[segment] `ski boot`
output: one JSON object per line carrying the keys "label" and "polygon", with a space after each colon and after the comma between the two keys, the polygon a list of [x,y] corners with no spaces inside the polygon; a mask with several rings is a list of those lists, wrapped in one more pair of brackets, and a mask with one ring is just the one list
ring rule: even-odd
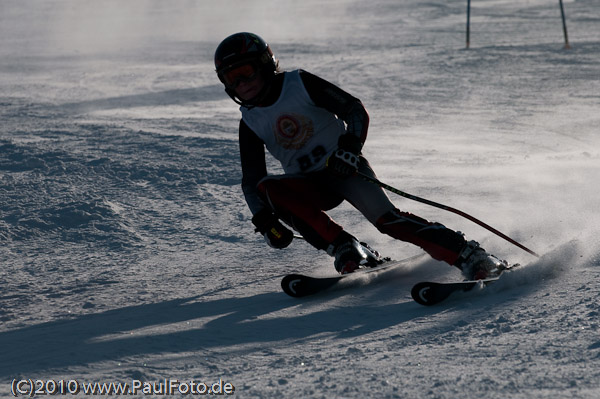
{"label": "ski boot", "polygon": [[372,268],[382,264],[383,263],[392,259],[388,258],[384,258],[379,252],[374,249],[368,244],[365,242],[360,242],[360,244],[367,255],[367,259],[361,265],[365,267]]}
{"label": "ski boot", "polygon": [[469,241],[461,252],[459,258],[454,265],[461,269],[462,273],[466,279],[470,281],[475,280],[481,280],[496,277],[505,269],[509,266],[505,260],[501,260],[485,251],[476,241]]}
{"label": "ski boot", "polygon": [[330,247],[327,252],[331,255],[335,257],[334,266],[338,273],[343,274],[351,273],[360,268],[362,263],[366,262],[368,259],[368,254],[356,238],[343,231],[340,235]]}

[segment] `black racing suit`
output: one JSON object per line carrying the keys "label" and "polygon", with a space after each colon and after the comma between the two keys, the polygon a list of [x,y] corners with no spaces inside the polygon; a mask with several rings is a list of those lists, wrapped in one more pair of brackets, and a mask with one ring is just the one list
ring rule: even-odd
{"label": "black racing suit", "polygon": [[[324,212],[337,206],[344,200],[348,201],[382,232],[400,240],[410,242],[421,247],[434,258],[452,264],[456,262],[465,243],[464,236],[441,225],[396,209],[382,189],[378,186],[357,176],[341,179],[330,173],[326,168],[315,172],[273,176],[268,176],[265,159],[265,144],[242,119],[239,129],[240,154],[243,175],[242,188],[251,212],[255,214],[265,208],[272,210],[277,216],[303,235],[307,241],[317,248],[327,250],[344,229]],[[331,83],[305,71],[300,71],[302,83],[314,104],[334,114],[346,123],[346,134],[357,136],[362,146],[367,136],[369,117],[362,103],[356,98]],[[276,75],[263,106],[273,106],[281,94],[285,73]],[[375,178],[374,172],[365,158],[360,156],[359,171]]]}

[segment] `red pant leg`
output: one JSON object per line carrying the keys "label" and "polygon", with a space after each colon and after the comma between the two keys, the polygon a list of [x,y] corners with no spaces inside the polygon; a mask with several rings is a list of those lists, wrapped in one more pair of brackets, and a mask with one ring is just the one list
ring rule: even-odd
{"label": "red pant leg", "polygon": [[306,240],[318,249],[327,250],[328,246],[334,241],[343,229],[324,212],[339,205],[343,199],[324,192],[307,178],[300,176],[276,176],[263,179],[258,185],[258,189],[264,201],[270,205],[279,217],[303,235]]}
{"label": "red pant leg", "polygon": [[457,261],[460,252],[465,244],[465,240],[462,234],[449,229],[438,223],[430,222],[424,219],[406,212],[401,212],[397,209],[387,213],[378,219],[375,225],[381,232],[389,235],[397,239],[417,245],[423,249],[436,260],[444,261],[451,265]]}

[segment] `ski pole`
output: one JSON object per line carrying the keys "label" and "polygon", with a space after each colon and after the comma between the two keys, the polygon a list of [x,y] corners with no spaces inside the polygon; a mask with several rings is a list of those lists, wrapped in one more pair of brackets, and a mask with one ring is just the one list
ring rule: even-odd
{"label": "ski pole", "polygon": [[470,47],[470,28],[471,0],[468,0],[467,3],[467,13],[466,32],[466,48],[469,49]]}
{"label": "ski pole", "polygon": [[564,49],[570,49],[571,47],[568,40],[568,36],[566,22],[565,13],[564,9],[563,2],[562,0],[559,0],[561,14],[563,29],[563,31],[565,43]]}
{"label": "ski pole", "polygon": [[373,183],[387,190],[403,197],[451,212],[459,215],[477,224],[527,252],[539,258],[540,256],[536,253],[523,245],[494,228],[474,217],[464,212],[454,208],[407,193],[397,189],[359,171],[358,175],[364,179]]}

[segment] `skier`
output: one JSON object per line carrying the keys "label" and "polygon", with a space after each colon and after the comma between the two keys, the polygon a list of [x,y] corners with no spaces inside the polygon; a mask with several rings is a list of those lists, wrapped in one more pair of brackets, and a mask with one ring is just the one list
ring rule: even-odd
{"label": "skier", "polygon": [[[300,233],[310,244],[334,257],[334,268],[341,274],[350,273],[379,255],[365,244],[361,243],[325,213],[347,200],[381,232],[397,239],[418,245],[434,258],[460,268],[467,279],[488,278],[502,261],[489,254],[474,241],[467,241],[461,233],[396,208],[380,187],[361,178],[356,172],[375,177],[375,173],[361,151],[367,136],[369,117],[361,101],[331,83],[303,70],[283,72],[269,45],[260,36],[243,31],[232,35],[222,41],[216,50],[214,59],[217,74],[227,93],[240,107],[239,141],[242,171],[242,190],[251,212],[253,223],[271,247],[283,249],[293,241],[293,232],[280,221]],[[282,164],[284,175],[267,175],[264,147]]]}

